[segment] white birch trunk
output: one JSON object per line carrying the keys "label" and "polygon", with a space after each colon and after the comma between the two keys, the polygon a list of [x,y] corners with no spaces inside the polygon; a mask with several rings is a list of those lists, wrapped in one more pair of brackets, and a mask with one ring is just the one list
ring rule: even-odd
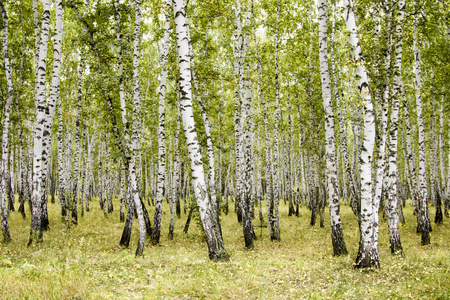
{"label": "white birch trunk", "polygon": [[[45,213],[46,208],[45,201],[47,163],[50,147],[50,139],[55,107],[56,97],[51,97],[47,103],[46,98],[46,63],[50,22],[50,8],[51,4],[49,0],[43,0],[43,8],[42,23],[39,42],[37,80],[37,87],[35,96],[36,116],[36,124],[34,134],[33,177],[33,192],[32,201],[33,209],[29,245],[35,240],[38,242],[42,240],[42,230],[46,228],[48,224],[42,223],[42,218]],[[58,93],[59,89],[59,76],[61,61],[63,12],[62,1],[58,0],[55,10],[56,15],[55,22],[55,33],[53,73],[52,80],[52,89]]]}
{"label": "white birch trunk", "polygon": [[272,162],[272,155],[270,147],[270,139],[271,141],[267,112],[267,108],[266,103],[264,97],[264,92],[262,86],[262,66],[258,50],[258,45],[255,32],[253,34],[254,41],[256,45],[255,50],[257,60],[258,72],[258,92],[263,114],[264,131],[265,145],[265,165],[266,189],[267,187],[266,195],[266,199],[267,215],[269,231],[271,237],[274,236],[274,230],[272,220],[272,211],[273,195]]}
{"label": "white birch trunk", "polygon": [[3,238],[3,241],[7,243],[11,241],[8,219],[7,220],[8,215],[5,201],[7,172],[9,145],[8,134],[9,130],[11,107],[13,95],[13,86],[11,74],[12,72],[9,59],[8,46],[8,18],[6,10],[2,2],[0,2],[0,12],[2,16],[2,43],[3,57],[7,86],[7,97],[4,106],[4,108],[2,138],[2,158],[0,168],[0,208]]}
{"label": "white birch trunk", "polygon": [[200,151],[200,147],[197,136],[193,114],[192,99],[191,70],[191,66],[189,54],[189,41],[187,32],[188,24],[186,16],[186,5],[184,0],[175,0],[173,3],[176,30],[178,54],[178,58],[180,74],[181,110],[182,114],[183,126],[191,164],[192,178],[195,196],[199,210],[201,222],[204,230],[209,252],[209,258],[212,260],[228,260],[228,255],[225,250],[221,233],[219,227],[215,223],[207,191],[203,168],[202,156]]}
{"label": "white birch trunk", "polygon": [[243,40],[241,24],[241,0],[236,0],[235,19],[235,29],[234,52],[235,59],[234,64],[235,92],[235,113],[234,117],[235,133],[235,200],[235,210],[237,214],[238,223],[242,221],[241,201],[242,169],[242,123],[241,117],[243,92],[244,88],[243,73]]}
{"label": "white birch trunk", "polygon": [[139,231],[139,246],[136,252],[136,256],[142,256],[145,240],[146,228],[151,227],[148,223],[146,227],[144,216],[144,210],[145,208],[140,195],[140,148],[140,131],[141,120],[140,116],[141,104],[141,100],[139,80],[139,48],[140,34],[141,12],[141,0],[134,0],[135,20],[133,38],[133,125],[131,139],[131,153],[130,166],[129,170],[134,201],[138,217]]}
{"label": "white birch trunk", "polygon": [[328,192],[332,242],[333,248],[333,254],[336,256],[348,254],[344,239],[340,214],[339,197],[339,186],[337,174],[336,159],[335,151],[336,147],[335,139],[334,116],[332,98],[331,84],[329,72],[327,42],[327,0],[319,0],[318,7],[319,33],[319,56],[323,104],[325,112],[325,131],[327,178],[327,192]]}
{"label": "white birch trunk", "polygon": [[[448,218],[449,214],[448,211],[450,207],[450,151],[448,151],[448,157],[447,176],[447,187],[446,185],[447,191],[447,195],[444,207],[444,213]],[[448,144],[450,144],[450,130],[448,130]]]}
{"label": "white birch trunk", "polygon": [[351,0],[344,0],[344,16],[349,34],[348,41],[352,47],[354,59],[356,63],[356,74],[358,87],[363,105],[364,113],[364,130],[363,145],[360,158],[361,190],[361,224],[360,229],[362,242],[361,244],[362,248],[358,254],[355,267],[379,267],[379,259],[378,250],[375,246],[376,242],[374,239],[374,231],[378,229],[378,224],[375,224],[376,220],[376,213],[375,208],[377,205],[372,197],[372,175],[371,168],[375,139],[375,129],[374,110],[368,83],[368,76],[364,65],[364,61],[357,31],[356,22]]}
{"label": "white birch trunk", "polygon": [[158,136],[158,164],[157,175],[156,196],[154,220],[154,225],[152,233],[152,243],[155,245],[159,243],[161,227],[161,223],[162,205],[164,189],[166,169],[166,152],[165,129],[165,95],[166,91],[167,69],[170,41],[170,19],[171,4],[172,0],[167,0],[166,5],[164,30],[163,47],[161,58],[161,69],[159,93],[158,116],[158,128],[157,132]]}
{"label": "white birch trunk", "polygon": [[402,49],[403,25],[405,4],[405,0],[400,0],[398,3],[398,8],[396,21],[397,21],[395,32],[395,53],[393,81],[391,104],[390,126],[389,130],[390,136],[388,147],[389,177],[388,196],[386,207],[388,222],[391,253],[394,254],[402,254],[402,249],[398,227],[399,218],[397,210],[398,200],[398,188],[397,175],[398,171],[397,160],[399,112],[399,104],[403,86],[401,65],[402,61]]}
{"label": "white birch trunk", "polygon": [[[212,142],[211,129],[211,123],[208,117],[205,106],[204,106],[201,94],[199,91],[198,79],[195,70],[195,62],[192,47],[190,40],[190,33],[188,29],[187,31],[189,47],[189,54],[191,62],[191,69],[192,77],[194,88],[199,94],[197,101],[199,105],[202,117],[204,123],[206,139],[207,149],[208,171],[208,177],[207,186],[209,187],[209,191],[211,200],[212,213],[214,217],[215,221],[219,227],[220,231],[221,231],[217,205],[217,202],[215,186],[215,171],[214,150]],[[208,95],[208,91],[205,85],[204,90],[205,100]],[[208,33],[208,25],[206,31],[206,36]],[[207,58],[207,51],[205,54],[205,58]],[[207,43],[207,37],[206,39],[206,45]]]}
{"label": "white birch trunk", "polygon": [[280,241],[281,239],[280,235],[279,216],[279,204],[280,196],[279,173],[278,165],[280,156],[279,149],[279,124],[281,116],[280,105],[279,73],[278,56],[279,32],[278,25],[279,27],[279,18],[280,12],[281,0],[278,0],[277,10],[277,14],[275,36],[275,110],[274,123],[273,160],[273,170],[272,174],[273,182],[273,189],[274,211],[273,219],[274,229],[274,235],[271,236],[271,240],[275,240]]}
{"label": "white birch trunk", "polygon": [[422,245],[430,244],[430,234],[431,226],[429,218],[428,205],[428,192],[426,176],[426,165],[425,142],[425,133],[422,114],[423,112],[421,90],[421,57],[420,59],[421,52],[418,39],[418,31],[417,27],[418,19],[417,15],[414,20],[414,37],[413,41],[414,59],[415,87],[415,92],[417,116],[419,152],[418,181],[418,198],[419,214],[420,214],[418,227],[422,235],[421,241]]}

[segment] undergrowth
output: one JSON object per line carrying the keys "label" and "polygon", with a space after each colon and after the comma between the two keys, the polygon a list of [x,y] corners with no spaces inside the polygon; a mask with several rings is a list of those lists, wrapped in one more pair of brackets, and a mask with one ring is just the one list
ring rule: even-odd
{"label": "undergrowth", "polygon": [[[257,238],[254,250],[245,250],[241,224],[237,223],[236,215],[231,209],[228,215],[221,215],[225,246],[231,257],[228,263],[210,262],[201,229],[196,222],[191,222],[188,234],[182,233],[187,215],[182,214],[181,219],[175,218],[174,240],[168,240],[169,206],[164,202],[161,241],[159,246],[151,246],[147,240],[144,257],[135,258],[134,254],[137,241],[137,220],[135,220],[130,248],[124,249],[118,246],[124,224],[119,222],[118,203],[114,202],[116,211],[106,217],[99,208],[98,201],[92,201],[90,211],[79,217],[79,225],[71,227],[70,236],[66,235],[65,224],[61,221],[59,204],[49,204],[50,230],[44,233],[43,243],[26,247],[29,236],[30,224],[29,211],[24,221],[18,212],[10,212],[9,219],[12,242],[8,244],[0,243],[0,299],[202,299],[450,299],[450,219],[445,218],[442,226],[433,225],[430,246],[420,246],[420,237],[416,232],[415,219],[410,201],[404,210],[407,225],[400,225],[400,236],[404,251],[403,257],[390,255],[388,232],[386,221],[381,218],[379,247],[381,268],[377,270],[357,270],[353,268],[359,237],[356,219],[348,206],[341,206],[344,236],[349,255],[341,257],[332,257],[331,236],[328,215],[325,221],[325,228],[309,226],[310,212],[305,208],[300,208],[300,218],[287,216],[287,205],[280,203],[281,242],[271,242],[267,227],[255,227]],[[430,219],[434,220],[434,208],[430,207]],[[151,219],[153,215],[153,207],[148,207]],[[256,217],[253,225],[261,225]]]}

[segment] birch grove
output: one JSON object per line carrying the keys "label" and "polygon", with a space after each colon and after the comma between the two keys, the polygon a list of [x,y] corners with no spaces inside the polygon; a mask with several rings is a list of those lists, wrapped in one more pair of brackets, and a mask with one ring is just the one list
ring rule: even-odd
{"label": "birch grove", "polygon": [[[295,231],[304,223],[330,235],[329,255],[338,256],[356,253],[355,268],[378,268],[383,265],[379,253],[387,249],[393,254],[409,255],[404,236],[411,227],[418,233],[415,244],[434,245],[430,219],[434,219],[439,233],[447,225],[450,196],[449,59],[446,51],[450,43],[448,11],[445,1],[328,1],[244,0],[207,2],[178,0],[156,1],[126,0],[100,1],[49,0],[15,1],[0,0],[2,28],[1,95],[2,146],[0,170],[0,204],[3,241],[15,241],[14,214],[29,222],[28,246],[53,242],[43,238],[43,232],[55,226],[55,206],[67,239],[79,234],[78,225],[95,220],[115,220],[122,233],[117,237],[118,248],[136,247],[135,256],[147,256],[168,240],[178,243],[182,239],[199,237],[211,261],[228,261],[234,249],[228,246],[232,235],[247,249],[257,250],[269,240],[268,247],[284,247],[286,226]],[[360,243],[351,240],[358,231]]]}

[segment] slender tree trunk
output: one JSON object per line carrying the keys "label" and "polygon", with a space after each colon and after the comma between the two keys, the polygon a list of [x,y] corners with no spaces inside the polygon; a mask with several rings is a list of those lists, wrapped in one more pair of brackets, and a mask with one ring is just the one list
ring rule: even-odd
{"label": "slender tree trunk", "polygon": [[174,168],[173,193],[174,193],[173,197],[175,202],[175,208],[178,219],[181,217],[181,207],[180,202],[182,182],[181,171],[181,163],[179,147],[179,136],[181,125],[181,116],[179,96],[179,87],[177,83],[177,105],[176,103],[177,110],[176,119],[177,117],[174,150],[175,148]]}
{"label": "slender tree trunk", "polygon": [[277,11],[277,17],[275,35],[275,113],[274,128],[273,155],[274,153],[273,162],[273,170],[272,174],[273,180],[273,189],[274,211],[274,217],[273,215],[274,223],[274,234],[270,239],[280,241],[281,239],[280,235],[279,214],[280,187],[279,182],[279,171],[278,166],[280,154],[279,151],[279,125],[281,114],[279,97],[280,99],[279,78],[278,51],[279,37],[279,18],[280,12],[281,0],[278,0]]}
{"label": "slender tree trunk", "polygon": [[261,104],[263,116],[264,129],[265,147],[265,163],[264,170],[265,168],[266,186],[266,195],[267,217],[270,236],[274,236],[273,217],[272,213],[273,195],[272,159],[272,155],[270,147],[270,143],[271,139],[270,134],[266,103],[264,97],[264,92],[262,86],[262,65],[259,54],[258,48],[258,44],[255,32],[253,34],[254,41],[256,45],[255,50],[257,60],[258,74],[258,89],[259,99]]}
{"label": "slender tree trunk", "polygon": [[3,57],[7,86],[7,97],[4,106],[4,108],[2,138],[2,159],[0,167],[0,202],[1,218],[3,238],[3,242],[10,242],[11,240],[8,221],[8,214],[5,201],[5,192],[6,186],[5,186],[8,175],[6,174],[7,170],[9,147],[9,141],[8,136],[12,101],[13,95],[13,86],[11,74],[12,71],[9,59],[8,46],[8,22],[9,24],[8,16],[2,1],[0,4],[0,12],[2,16],[3,23],[2,29],[3,37],[2,41]]}
{"label": "slender tree trunk", "polygon": [[[242,149],[243,154],[242,169],[243,173],[241,179],[243,180],[241,184],[241,200],[242,218],[244,239],[246,248],[251,249],[254,247],[253,240],[255,236],[252,223],[252,210],[253,206],[251,194],[252,182],[251,176],[252,170],[252,158],[251,151],[253,142],[251,138],[252,130],[252,120],[251,103],[252,99],[251,88],[251,82],[249,77],[250,71],[250,66],[247,58],[246,60],[245,73],[244,81],[245,87],[245,97],[241,112],[241,120],[243,124],[241,126],[243,138]],[[249,39],[247,33],[244,36],[244,54],[247,50],[249,45]],[[250,11],[247,11],[246,26],[250,26]]]}
{"label": "slender tree trunk", "polygon": [[[215,172],[214,151],[211,134],[211,123],[209,119],[207,114],[206,109],[203,103],[201,93],[199,93],[199,97],[197,97],[197,101],[199,105],[201,112],[202,118],[204,123],[206,139],[207,149],[208,171],[208,177],[207,186],[209,186],[209,190],[211,199],[211,203],[212,213],[214,217],[216,224],[221,231],[219,216],[217,206],[217,202],[215,186]],[[190,33],[188,29],[189,48],[189,52],[191,61],[191,66],[192,78],[195,90],[199,91],[198,81],[197,76],[195,70],[194,57],[192,48],[190,40]],[[205,85],[204,89],[205,99],[206,99],[208,95],[208,91]],[[207,58],[207,50],[204,57]],[[206,35],[208,34],[208,28],[207,26]],[[207,44],[207,37],[206,39],[206,46]],[[241,128],[242,131],[242,125]]]}
{"label": "slender tree trunk", "polygon": [[379,260],[378,249],[373,246],[378,243],[374,239],[374,231],[378,230],[376,204],[372,196],[372,176],[371,168],[375,138],[375,125],[373,105],[369,89],[367,72],[364,65],[364,61],[357,31],[356,23],[353,9],[353,5],[351,1],[345,0],[344,17],[348,30],[350,34],[348,40],[352,48],[354,59],[356,63],[356,74],[359,92],[364,104],[364,132],[363,145],[360,159],[361,187],[361,232],[362,246],[358,254],[355,266],[359,268],[370,267],[379,267]]}
{"label": "slender tree trunk", "polygon": [[170,41],[170,22],[171,0],[167,0],[165,10],[166,18],[164,28],[164,42],[161,58],[161,65],[160,86],[159,95],[158,118],[158,164],[156,192],[155,212],[154,217],[154,225],[152,233],[152,244],[155,245],[159,243],[161,226],[162,203],[165,186],[166,162],[166,152],[165,129],[165,101],[167,69]]}
{"label": "slender tree trunk", "polygon": [[[61,207],[61,216],[64,221],[67,213],[66,210],[65,188],[66,184],[65,179],[65,167],[64,169],[65,164],[64,159],[65,155],[64,153],[63,128],[62,111],[60,98],[59,97],[57,102],[58,110],[58,165],[59,177],[58,175],[59,181],[59,200]],[[69,228],[66,228],[67,232],[69,231]]]}
{"label": "slender tree trunk", "polygon": [[207,192],[203,169],[202,157],[198,140],[193,116],[192,99],[191,72],[190,74],[191,65],[189,55],[189,51],[188,24],[186,16],[186,5],[184,0],[175,0],[173,6],[175,19],[180,77],[181,109],[182,112],[183,126],[191,164],[192,178],[196,201],[199,209],[200,217],[209,251],[209,258],[212,260],[228,260],[229,257],[223,245],[223,241],[220,229],[214,221],[214,217],[212,214],[211,204]]}
{"label": "slender tree trunk", "polygon": [[413,42],[414,56],[415,90],[417,113],[418,132],[419,140],[418,139],[419,147],[419,160],[418,183],[418,203],[420,216],[419,220],[420,222],[418,226],[422,235],[421,243],[424,245],[430,244],[430,236],[431,226],[429,218],[428,205],[428,193],[426,175],[425,137],[425,133],[422,114],[423,108],[422,109],[421,84],[421,60],[420,56],[421,54],[420,47],[418,44],[418,32],[417,25],[418,21],[416,16],[414,20],[414,38]]}
{"label": "slender tree trunk", "polygon": [[402,88],[403,84],[402,79],[401,65],[402,59],[402,47],[403,25],[405,2],[404,0],[400,0],[398,3],[397,22],[395,32],[395,52],[394,71],[391,104],[390,127],[390,137],[388,147],[388,151],[389,155],[388,159],[389,163],[389,179],[388,196],[386,208],[388,220],[391,254],[401,254],[403,250],[402,249],[398,227],[399,218],[397,210],[398,202],[398,185],[397,178],[398,171],[397,160],[399,112],[399,106]]}
{"label": "slender tree trunk", "polygon": [[318,16],[319,20],[319,53],[323,103],[325,112],[325,126],[326,154],[327,176],[327,189],[329,200],[329,204],[331,227],[331,233],[333,249],[333,254],[336,256],[348,254],[346,247],[343,234],[340,214],[339,197],[339,187],[337,173],[335,149],[336,150],[333,106],[332,101],[332,93],[328,62],[327,37],[327,0],[319,0],[318,6],[319,6]]}
{"label": "slender tree trunk", "polygon": [[[447,198],[444,205],[444,213],[448,218],[449,216],[449,215],[448,211],[450,207],[450,151],[448,151],[448,155],[447,178]],[[448,130],[448,144],[450,144],[450,130]]]}
{"label": "slender tree trunk", "polygon": [[125,204],[128,203],[127,198],[126,178],[126,170],[123,164],[122,166],[120,182],[120,222],[124,222],[125,220]]}
{"label": "slender tree trunk", "polygon": [[242,129],[241,110],[244,86],[243,75],[243,40],[241,24],[241,0],[236,0],[235,19],[236,19],[235,28],[234,53],[235,57],[234,66],[234,73],[236,85],[235,86],[235,114],[234,116],[235,132],[235,206],[238,222],[242,222],[241,197],[242,181],[241,177],[243,173],[242,170]]}
{"label": "slender tree trunk", "polygon": [[57,96],[59,93],[59,86],[62,46],[63,18],[64,12],[61,0],[58,0],[55,6],[55,14],[56,12],[55,25],[54,52],[53,57],[53,72],[51,84],[50,98],[46,102],[46,63],[50,22],[50,0],[45,0],[43,4],[43,10],[41,32],[39,43],[38,66],[37,77],[37,87],[35,96],[36,110],[36,125],[34,135],[33,176],[33,192],[32,201],[33,209],[29,245],[35,240],[37,242],[42,241],[42,230],[47,229],[48,223],[46,208],[46,186],[47,164],[51,141],[50,139]]}

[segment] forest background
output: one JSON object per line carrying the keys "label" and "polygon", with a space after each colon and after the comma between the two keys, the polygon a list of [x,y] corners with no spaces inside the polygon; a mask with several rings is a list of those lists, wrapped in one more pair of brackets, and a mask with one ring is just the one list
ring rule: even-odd
{"label": "forest background", "polygon": [[[28,296],[39,298],[153,296],[220,297],[231,291],[240,291],[226,297],[327,297],[403,297],[446,298],[449,285],[448,224],[445,220],[450,203],[449,103],[448,99],[450,20],[447,1],[345,1],[341,2],[229,1],[79,1],[71,0],[0,1],[2,17],[2,150],[0,199],[3,240],[0,256],[0,273],[7,287],[0,295],[8,298]],[[210,261],[225,261],[217,264],[205,260],[204,245],[205,241]],[[378,269],[382,270],[360,273],[350,268]],[[371,281],[386,286],[371,290]],[[189,229],[191,218],[199,225]],[[124,288],[114,287],[116,282],[123,282]],[[181,272],[184,281],[172,274]],[[400,277],[405,281],[399,286],[395,284]],[[242,280],[226,280],[235,275]],[[132,231],[135,218],[139,227]],[[132,258],[130,247],[137,247]]]}

